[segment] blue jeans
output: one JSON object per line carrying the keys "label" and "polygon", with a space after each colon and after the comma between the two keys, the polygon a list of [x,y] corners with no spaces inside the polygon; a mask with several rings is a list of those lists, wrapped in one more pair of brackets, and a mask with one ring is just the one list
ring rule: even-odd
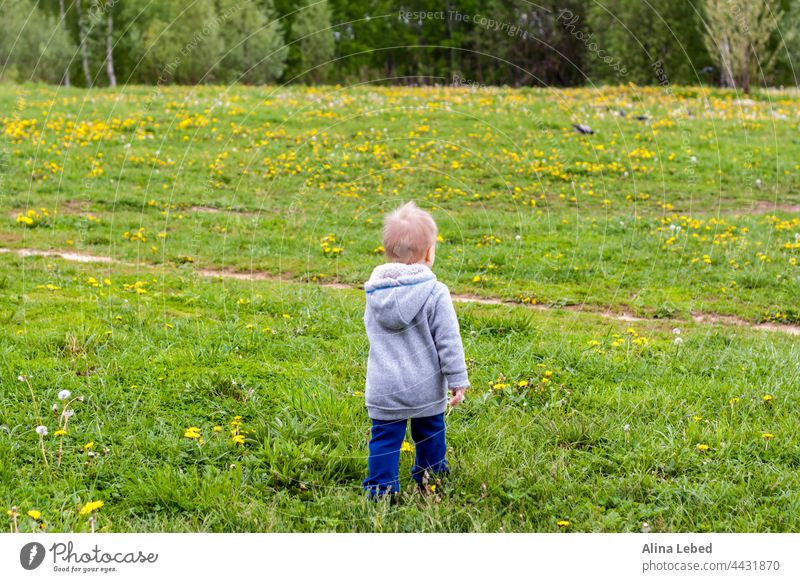
{"label": "blue jeans", "polygon": [[[372,497],[378,494],[389,492],[398,493],[400,489],[399,478],[399,464],[400,450],[405,436],[407,420],[387,421],[373,419],[369,446],[368,473],[362,484],[364,489],[368,491]],[[415,463],[411,475],[421,485],[424,471],[435,474],[445,474],[450,471],[445,457],[446,453],[444,413],[432,416],[410,419],[412,436],[416,450]]]}

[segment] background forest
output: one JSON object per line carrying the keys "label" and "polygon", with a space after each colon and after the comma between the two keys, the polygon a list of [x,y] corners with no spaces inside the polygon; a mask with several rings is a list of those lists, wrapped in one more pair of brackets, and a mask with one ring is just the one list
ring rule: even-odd
{"label": "background forest", "polygon": [[6,0],[0,7],[0,73],[5,79],[42,81],[83,86],[127,84],[318,83],[475,84],[521,86],[607,84],[659,84],[666,75],[673,84],[718,84],[723,86],[794,85],[796,76],[791,64],[800,49],[797,0],[750,2],[746,0],[606,0],[601,1],[545,0],[536,3],[519,0],[422,0],[401,4],[388,0],[250,0],[197,0],[188,3],[172,0],[144,3],[119,0]]}

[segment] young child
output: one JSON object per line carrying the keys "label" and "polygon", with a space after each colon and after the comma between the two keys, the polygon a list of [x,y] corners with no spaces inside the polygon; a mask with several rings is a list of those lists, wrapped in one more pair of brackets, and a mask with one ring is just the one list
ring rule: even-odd
{"label": "young child", "polygon": [[388,215],[384,223],[383,241],[386,263],[375,268],[365,286],[367,300],[364,321],[370,345],[365,392],[366,406],[372,423],[367,476],[362,483],[371,497],[387,492],[399,493],[399,458],[408,419],[411,424],[411,435],[417,447],[412,476],[421,488],[425,470],[434,475],[447,473],[444,415],[448,402],[447,390],[451,390],[450,406],[458,406],[469,384],[459,326],[448,288],[431,271],[435,256],[437,228],[431,215],[409,202]]}

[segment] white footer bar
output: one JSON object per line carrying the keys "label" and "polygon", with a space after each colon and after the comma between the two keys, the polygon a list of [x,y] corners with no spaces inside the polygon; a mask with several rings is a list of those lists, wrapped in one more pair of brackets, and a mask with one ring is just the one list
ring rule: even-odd
{"label": "white footer bar", "polygon": [[441,576],[450,579],[518,581],[594,579],[633,580],[800,580],[800,534],[258,534],[0,534],[0,569],[2,580],[58,580],[90,578],[119,581],[139,581],[152,576],[174,580],[228,580],[241,576],[257,576],[256,580],[349,580],[408,581],[421,576]]}

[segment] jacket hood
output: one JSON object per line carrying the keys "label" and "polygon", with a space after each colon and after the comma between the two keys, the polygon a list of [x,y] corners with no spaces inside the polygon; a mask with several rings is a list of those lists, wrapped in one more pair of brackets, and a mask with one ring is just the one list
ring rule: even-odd
{"label": "jacket hood", "polygon": [[376,320],[381,326],[393,330],[399,330],[408,326],[422,308],[433,290],[437,281],[436,277],[426,265],[419,264],[388,263],[376,267],[364,287],[367,298],[367,304],[373,313]]}

